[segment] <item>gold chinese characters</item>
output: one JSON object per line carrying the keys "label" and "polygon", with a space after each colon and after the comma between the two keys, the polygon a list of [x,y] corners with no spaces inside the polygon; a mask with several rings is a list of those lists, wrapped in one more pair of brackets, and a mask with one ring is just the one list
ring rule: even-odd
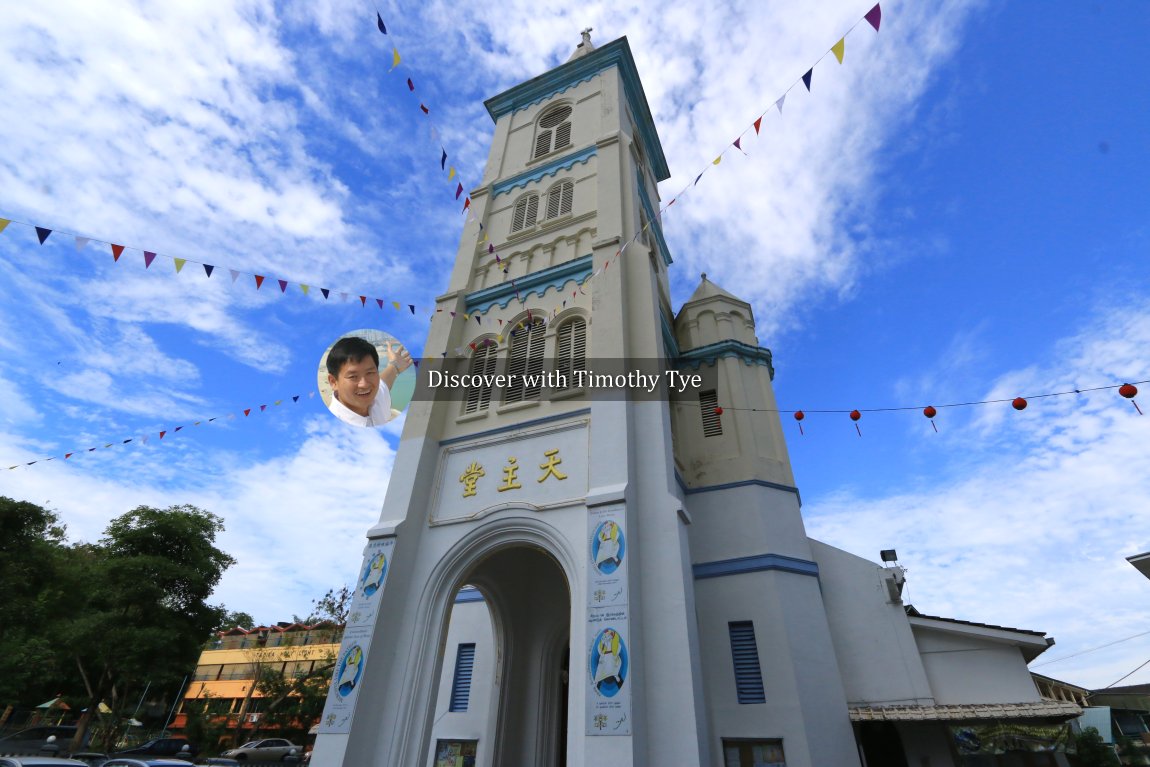
{"label": "gold chinese characters", "polygon": [[[538,465],[542,472],[536,481],[541,484],[550,478],[560,481],[566,480],[569,476],[558,468],[562,462],[559,448],[544,451],[544,461]],[[458,480],[463,486],[462,497],[469,497],[477,495],[479,480],[487,475],[484,467],[476,461],[472,461]],[[520,468],[516,457],[508,457],[506,465],[502,467],[502,483],[495,488],[499,493],[522,489],[518,476]]]}

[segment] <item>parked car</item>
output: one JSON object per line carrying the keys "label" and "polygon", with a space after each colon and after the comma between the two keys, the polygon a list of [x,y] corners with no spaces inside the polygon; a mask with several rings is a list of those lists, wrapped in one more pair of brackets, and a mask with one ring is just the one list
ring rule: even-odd
{"label": "parked car", "polygon": [[292,752],[302,756],[303,748],[284,739],[276,738],[270,738],[246,743],[237,748],[224,751],[221,756],[243,762],[276,762],[281,761]]}
{"label": "parked car", "polygon": [[43,748],[51,743],[62,751],[66,751],[77,732],[77,726],[61,725],[42,725],[27,728],[0,739],[0,755],[40,755]]}
{"label": "parked car", "polygon": [[89,767],[85,762],[69,759],[52,757],[34,756],[18,756],[0,757],[0,767]]}
{"label": "parked car", "polygon": [[188,762],[197,755],[199,750],[196,745],[181,737],[154,739],[134,748],[120,750],[110,757],[128,757],[132,756],[143,757],[187,757]]}
{"label": "parked car", "polygon": [[116,757],[104,763],[103,767],[189,767],[189,762],[184,760],[165,758],[151,758],[144,756],[138,758],[132,757]]}

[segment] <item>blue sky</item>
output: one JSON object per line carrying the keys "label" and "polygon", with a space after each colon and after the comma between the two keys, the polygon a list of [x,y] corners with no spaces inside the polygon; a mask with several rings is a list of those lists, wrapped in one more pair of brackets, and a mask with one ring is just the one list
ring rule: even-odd
{"label": "blue sky", "polygon": [[[810,534],[865,557],[894,546],[909,571],[909,599],[924,613],[1048,631],[1059,643],[1033,665],[1040,672],[1088,686],[1108,685],[1150,657],[1150,635],[1065,660],[1058,659],[1145,631],[1150,585],[1123,558],[1150,549],[1150,423],[1112,391],[1035,401],[1021,414],[1004,405],[940,410],[937,434],[919,413],[863,414],[860,437],[845,415],[810,411],[953,403],[1150,380],[1150,307],[1147,71],[1140,53],[1150,28],[1145,4],[1133,1],[1061,8],[1035,3],[884,3],[881,33],[862,23],[849,34],[841,67],[826,51],[870,8],[867,2],[655,3],[564,5],[513,0],[498,14],[475,4],[380,5],[391,35],[378,34],[372,5],[340,0],[286,5],[257,0],[216,4],[57,1],[10,9],[0,35],[0,217],[128,246],[117,264],[106,245],[53,233],[42,247],[30,227],[14,222],[0,236],[0,493],[56,507],[75,539],[94,540],[111,518],[139,504],[196,503],[225,517],[224,547],[241,560],[220,586],[219,600],[269,622],[307,611],[309,600],[349,578],[385,495],[401,423],[377,434],[336,424],[311,394],[325,346],[350,329],[381,326],[421,352],[434,296],[444,288],[465,221],[437,161],[443,144],[465,185],[478,183],[492,128],[481,101],[566,59],[586,25],[598,43],[628,35],[673,175],[660,189],[665,203],[706,167],[707,175],[665,215],[676,307],[694,289],[700,272],[754,304],[760,341],[774,351],[779,407],[808,411],[802,437],[788,415],[783,420]],[[766,110],[762,133],[714,168],[709,162]],[[360,294],[417,305],[417,312],[361,308]],[[795,82],[816,61],[811,93]],[[1122,683],[1150,682],[1150,666]],[[404,62],[391,74],[391,43]],[[142,250],[161,254],[145,271]],[[86,452],[131,437],[132,445]],[[783,115],[769,107],[785,92]],[[178,276],[171,258],[189,259]],[[257,292],[251,274],[269,276]]]}

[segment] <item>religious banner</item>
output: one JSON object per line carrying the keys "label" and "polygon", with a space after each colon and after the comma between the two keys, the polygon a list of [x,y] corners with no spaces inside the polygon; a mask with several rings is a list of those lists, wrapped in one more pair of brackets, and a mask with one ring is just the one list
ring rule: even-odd
{"label": "religious banner", "polygon": [[587,680],[586,731],[587,735],[630,735],[631,689],[630,680],[631,666],[629,622],[625,608],[592,611],[588,624],[591,640],[586,652],[584,671]]}
{"label": "religious banner", "polygon": [[624,506],[590,510],[588,517],[590,566],[588,570],[588,580],[589,608],[627,607],[627,541],[624,524]]}
{"label": "religious banner", "polygon": [[382,539],[370,541],[365,548],[362,564],[358,572],[345,630],[327,699],[318,729],[319,733],[349,733],[375,625],[380,598],[390,567],[390,559],[395,543],[394,536]]}

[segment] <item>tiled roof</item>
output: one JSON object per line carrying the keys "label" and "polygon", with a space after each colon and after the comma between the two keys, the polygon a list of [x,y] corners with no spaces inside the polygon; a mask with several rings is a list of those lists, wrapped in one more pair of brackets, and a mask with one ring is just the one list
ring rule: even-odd
{"label": "tiled roof", "polygon": [[983,628],[1028,634],[1040,637],[1047,635],[1042,631],[1029,630],[983,623],[923,614],[912,605],[907,604],[905,608],[908,617],[915,617]]}

